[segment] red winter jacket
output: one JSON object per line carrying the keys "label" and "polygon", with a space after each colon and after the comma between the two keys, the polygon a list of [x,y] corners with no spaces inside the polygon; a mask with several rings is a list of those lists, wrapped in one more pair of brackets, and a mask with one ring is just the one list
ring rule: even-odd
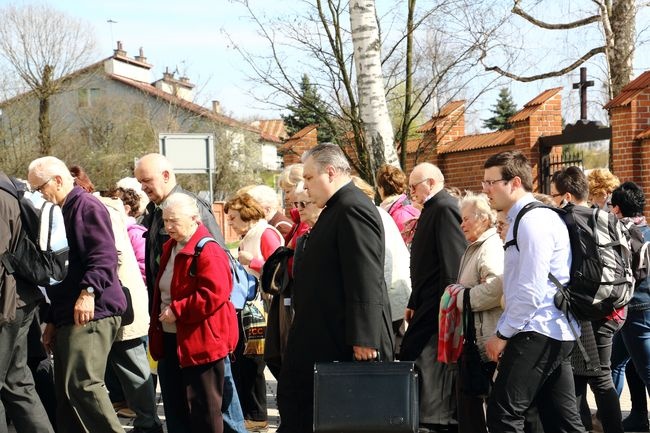
{"label": "red winter jacket", "polygon": [[[221,359],[234,350],[239,336],[235,310],[229,299],[232,286],[232,281],[228,258],[220,246],[213,242],[206,243],[197,261],[196,277],[190,276],[190,269],[196,244],[204,237],[211,237],[208,231],[201,223],[196,232],[176,256],[171,284],[171,302],[170,307],[176,318],[178,353],[180,367],[186,367],[200,365]],[[160,298],[159,279],[167,264],[176,241],[170,239],[164,244],[153,299],[151,322],[149,332],[150,353],[155,361],[163,357],[162,339],[163,335],[162,325],[158,319],[160,312]]]}

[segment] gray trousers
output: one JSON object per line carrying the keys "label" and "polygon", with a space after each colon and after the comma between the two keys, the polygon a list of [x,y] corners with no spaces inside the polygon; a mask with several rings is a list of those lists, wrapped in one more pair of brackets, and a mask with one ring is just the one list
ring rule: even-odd
{"label": "gray trousers", "polygon": [[111,348],[108,359],[108,364],[113,370],[123,390],[129,408],[133,410],[137,415],[132,426],[147,430],[162,425],[157,413],[155,390],[145,347],[142,337],[124,341],[116,341]]}
{"label": "gray trousers", "polygon": [[438,341],[438,334],[434,334],[427,343],[415,362],[419,371],[420,399],[420,423],[447,425],[457,425],[457,412],[456,383],[458,371],[457,364],[446,364],[437,361]]}
{"label": "gray trousers", "polygon": [[6,416],[8,414],[16,428],[17,432],[52,433],[53,429],[41,402],[35,390],[33,377],[27,365],[27,334],[36,309],[36,302],[17,309],[15,321],[0,326],[0,433],[7,433]]}
{"label": "gray trousers", "polygon": [[110,401],[104,382],[104,376],[109,352],[121,323],[121,317],[114,316],[90,322],[82,326],[68,325],[59,327],[56,331],[54,353],[55,386],[57,398],[57,433],[125,433]]}

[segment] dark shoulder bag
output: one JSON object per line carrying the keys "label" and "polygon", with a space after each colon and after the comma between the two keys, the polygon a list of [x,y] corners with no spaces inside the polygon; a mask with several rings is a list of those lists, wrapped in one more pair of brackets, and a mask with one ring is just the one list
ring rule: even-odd
{"label": "dark shoulder bag", "polygon": [[466,396],[470,396],[486,398],[490,392],[491,380],[489,374],[489,366],[483,362],[477,345],[474,318],[470,302],[470,289],[464,290],[463,309],[463,323],[464,339],[462,351],[459,361],[459,379],[461,392]]}

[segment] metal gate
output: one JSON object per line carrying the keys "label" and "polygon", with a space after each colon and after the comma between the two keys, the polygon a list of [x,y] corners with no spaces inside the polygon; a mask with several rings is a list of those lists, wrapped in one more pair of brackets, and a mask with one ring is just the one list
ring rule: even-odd
{"label": "metal gate", "polygon": [[555,155],[551,154],[542,156],[541,161],[541,178],[540,191],[545,194],[550,194],[550,185],[553,174],[558,171],[570,166],[575,166],[580,167],[584,172],[583,159],[583,153],[578,151],[574,152],[566,152],[561,155]]}

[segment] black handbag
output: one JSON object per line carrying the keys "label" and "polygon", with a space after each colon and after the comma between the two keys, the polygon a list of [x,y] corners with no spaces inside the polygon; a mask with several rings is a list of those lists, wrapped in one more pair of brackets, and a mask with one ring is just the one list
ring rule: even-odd
{"label": "black handbag", "polygon": [[132,299],[130,291],[127,287],[122,285],[122,289],[124,293],[126,300],[126,310],[122,313],[121,318],[122,316],[121,326],[126,326],[132,324],[134,320],[134,312]]}
{"label": "black handbag", "polygon": [[489,363],[483,362],[477,345],[474,318],[470,302],[470,289],[464,290],[463,309],[463,321],[464,339],[463,346],[459,362],[459,375],[460,389],[463,395],[486,398],[490,391],[491,383],[490,370],[492,370],[493,363]]}

